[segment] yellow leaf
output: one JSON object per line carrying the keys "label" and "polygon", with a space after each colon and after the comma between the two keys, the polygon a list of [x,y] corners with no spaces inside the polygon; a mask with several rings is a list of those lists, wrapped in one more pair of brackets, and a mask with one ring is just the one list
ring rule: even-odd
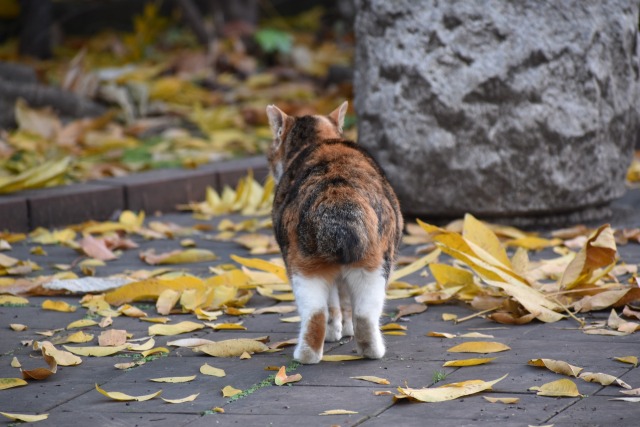
{"label": "yellow leaf", "polygon": [[28,329],[28,327],[27,326],[22,324],[12,323],[11,325],[10,323],[10,328],[15,331],[24,331]]}
{"label": "yellow leaf", "polygon": [[66,350],[74,354],[82,356],[101,357],[106,357],[124,350],[129,346],[125,344],[120,346],[114,347],[102,347],[98,346],[76,347],[63,346]]}
{"label": "yellow leaf", "polygon": [[437,260],[441,252],[440,250],[435,250],[430,253],[402,268],[393,272],[390,276],[389,283],[395,282],[404,277],[416,272],[421,269],[425,267],[431,263]]}
{"label": "yellow leaf", "polygon": [[158,323],[165,324],[170,321],[170,318],[166,317],[141,317],[140,320],[152,323]]}
{"label": "yellow leaf", "polygon": [[530,365],[540,367],[545,367],[553,372],[565,375],[576,377],[584,369],[579,367],[571,365],[566,362],[557,360],[549,359],[532,359],[527,362]]}
{"label": "yellow leaf", "polygon": [[40,343],[36,342],[34,349],[41,348],[43,354],[51,357],[55,359],[57,365],[64,366],[73,366],[78,365],[82,363],[82,359],[75,355],[67,351],[63,351],[56,348],[54,345],[47,341]]}
{"label": "yellow leaf", "polygon": [[25,305],[29,303],[29,300],[26,298],[17,296],[9,295],[0,295],[0,305]]}
{"label": "yellow leaf", "polygon": [[74,312],[78,309],[76,306],[72,306],[64,301],[59,301],[45,300],[42,304],[42,308],[46,310],[58,311],[63,312]]}
{"label": "yellow leaf", "polygon": [[200,367],[200,373],[207,375],[219,377],[223,377],[227,375],[226,374],[224,370],[219,368],[216,368],[205,363],[205,364]]}
{"label": "yellow leaf", "polygon": [[211,356],[218,357],[234,357],[241,356],[244,352],[253,353],[265,352],[268,348],[264,343],[251,339],[230,339],[202,345],[194,348],[194,351],[198,352],[202,352]]}
{"label": "yellow leaf", "polygon": [[155,344],[155,339],[151,338],[145,342],[141,344],[129,344],[128,349],[128,350],[133,351],[145,351],[149,350],[153,348]]}
{"label": "yellow leaf", "polygon": [[297,307],[294,305],[277,305],[275,306],[261,308],[252,313],[257,315],[262,314],[268,314],[272,313],[279,314],[287,314],[296,311]]}
{"label": "yellow leaf", "polygon": [[290,323],[296,323],[301,322],[301,317],[299,316],[291,316],[293,317],[281,318],[280,319],[281,322]]}
{"label": "yellow leaf", "polygon": [[33,415],[12,413],[0,412],[0,414],[6,417],[16,421],[27,422],[35,422],[44,420],[48,418],[49,414]]}
{"label": "yellow leaf", "polygon": [[205,325],[210,327],[215,330],[247,330],[247,328],[242,325],[242,321],[238,323],[219,323],[215,324],[209,323],[205,323]]}
{"label": "yellow leaf", "polygon": [[492,353],[505,351],[510,350],[510,347],[498,342],[487,342],[469,341],[452,347],[447,350],[449,352],[479,353]]}
{"label": "yellow leaf", "polygon": [[602,385],[608,385],[615,384],[621,387],[628,389],[632,388],[629,384],[612,375],[602,373],[584,372],[579,375],[579,378],[584,380],[588,382],[596,382]]}
{"label": "yellow leaf", "polygon": [[157,347],[149,350],[143,351],[140,353],[142,356],[143,357],[147,357],[147,356],[159,353],[169,353],[169,351],[167,348],[163,347]]}
{"label": "yellow leaf", "polygon": [[118,401],[146,401],[158,396],[162,393],[162,390],[151,394],[139,396],[133,396],[120,392],[108,392],[99,387],[97,383],[95,386],[96,390],[105,396]]}
{"label": "yellow leaf", "polygon": [[426,335],[430,337],[445,338],[451,339],[456,337],[456,335],[454,334],[442,332],[437,332],[431,331],[426,334]]}
{"label": "yellow leaf", "polygon": [[124,305],[118,308],[118,312],[123,314],[128,317],[139,318],[147,317],[147,314],[143,311],[137,307],[129,305],[130,304],[124,304]]}
{"label": "yellow leaf", "polygon": [[490,362],[496,359],[495,357],[491,358],[474,358],[458,360],[447,361],[441,366],[446,367],[460,367],[473,366],[485,364]]}
{"label": "yellow leaf", "polygon": [[365,381],[383,385],[387,385],[391,383],[386,379],[375,376],[354,376],[349,378],[354,379],[361,380]]}
{"label": "yellow leaf", "polygon": [[528,389],[532,391],[537,391],[537,395],[543,396],[556,397],[579,397],[581,396],[575,383],[568,379],[562,379],[555,381],[544,384],[539,387],[532,387]]}
{"label": "yellow leaf", "polygon": [[175,279],[166,279],[152,278],[127,284],[105,294],[105,300],[112,305],[119,305],[136,301],[151,300],[155,301],[162,292],[166,289],[172,289],[176,291],[182,291],[188,289],[199,289],[204,291],[206,286],[203,280],[199,278],[191,276],[183,276]]}
{"label": "yellow leaf", "polygon": [[162,291],[158,297],[156,304],[156,308],[157,312],[161,315],[168,315],[177,303],[181,296],[181,292],[170,288]]}
{"label": "yellow leaf", "polygon": [[184,321],[177,324],[171,325],[156,324],[149,327],[148,332],[150,336],[157,335],[161,335],[168,336],[180,334],[190,332],[204,328],[205,324],[188,321]]}
{"label": "yellow leaf", "polygon": [[231,259],[239,264],[249,268],[254,268],[262,271],[266,271],[270,273],[275,274],[281,280],[286,283],[288,282],[288,277],[285,268],[276,264],[272,263],[268,261],[256,258],[246,258],[240,257],[236,255],[230,255]]}
{"label": "yellow leaf", "polygon": [[0,390],[3,390],[15,387],[23,386],[28,384],[27,382],[22,379],[16,378],[0,378]]}
{"label": "yellow leaf", "polygon": [[11,362],[10,366],[16,368],[21,368],[21,364],[17,358],[17,357],[14,356]]}
{"label": "yellow leaf", "polygon": [[287,377],[285,366],[282,366],[276,375],[274,380],[276,385],[281,386],[288,383],[299,382],[302,378],[301,374],[298,373]]}
{"label": "yellow leaf", "polygon": [[456,314],[447,313],[443,313],[442,316],[442,320],[445,321],[456,321],[458,317]]}
{"label": "yellow leaf", "polygon": [[155,255],[153,252],[148,252],[141,255],[144,261],[152,265],[166,265],[190,263],[209,262],[217,259],[217,256],[211,251],[203,249],[189,249],[185,250],[179,250],[168,253]]}
{"label": "yellow leaf", "polygon": [[408,329],[407,326],[401,325],[397,323],[390,323],[380,327],[380,330],[385,331],[396,330],[405,331]]}
{"label": "yellow leaf", "polygon": [[127,337],[127,330],[110,329],[101,333],[98,339],[99,346],[120,346],[126,343]]}
{"label": "yellow leaf", "polygon": [[227,385],[221,390],[224,397],[232,397],[242,392],[242,390],[238,389],[235,388],[229,385]]}
{"label": "yellow leaf", "polygon": [[495,380],[486,382],[481,380],[473,380],[450,384],[435,388],[430,388],[416,389],[399,387],[398,390],[401,394],[415,400],[423,402],[439,402],[457,399],[457,398],[477,393],[485,390],[489,390],[496,383],[507,377],[506,373],[503,377]]}
{"label": "yellow leaf", "polygon": [[162,400],[168,403],[175,404],[189,402],[193,401],[198,397],[200,393],[196,393],[183,398],[177,399],[169,399],[163,398],[161,397]]}
{"label": "yellow leaf", "polygon": [[467,333],[459,335],[460,338],[494,338],[494,336],[492,335],[479,333],[477,332],[473,332],[471,333]]}
{"label": "yellow leaf", "polygon": [[99,323],[94,320],[90,319],[82,319],[72,322],[68,325],[67,325],[66,329],[71,329],[88,327],[93,326],[98,324]]}
{"label": "yellow leaf", "polygon": [[498,261],[503,267],[511,268],[511,264],[505,250],[497,237],[490,228],[470,214],[466,214],[464,218],[463,229],[462,235],[467,242],[477,246],[482,250],[475,253],[487,262],[488,259],[482,256],[482,251],[487,253],[494,259]]}
{"label": "yellow leaf", "polygon": [[561,289],[571,289],[580,284],[589,284],[594,283],[608,272],[608,267],[613,267],[616,261],[617,250],[613,232],[608,224],[600,227],[591,235],[585,244],[567,267],[559,283]]}
{"label": "yellow leaf", "polygon": [[634,356],[624,356],[622,357],[614,357],[614,359],[623,363],[626,363],[634,365],[634,367],[637,367],[638,363],[638,357]]}
{"label": "yellow leaf", "polygon": [[322,360],[322,361],[329,362],[351,361],[356,360],[360,360],[364,358],[362,356],[352,355],[337,355],[333,354],[335,355],[323,355]]}
{"label": "yellow leaf", "polygon": [[511,240],[507,242],[507,246],[512,246],[519,247],[530,250],[541,250],[548,247],[556,246],[562,244],[563,240],[556,238],[552,239],[548,239],[532,236],[529,236]]}
{"label": "yellow leaf", "polygon": [[175,377],[167,377],[155,378],[149,380],[155,382],[172,383],[183,383],[192,381],[196,378],[196,374],[191,376]]}
{"label": "yellow leaf", "polygon": [[495,403],[512,404],[518,403],[520,399],[519,398],[511,397],[495,398],[493,397],[483,396],[484,399],[491,403]]}
{"label": "yellow leaf", "polygon": [[319,414],[319,415],[323,416],[334,415],[347,415],[358,414],[358,412],[349,410],[341,409],[335,409],[333,410],[327,410]]}

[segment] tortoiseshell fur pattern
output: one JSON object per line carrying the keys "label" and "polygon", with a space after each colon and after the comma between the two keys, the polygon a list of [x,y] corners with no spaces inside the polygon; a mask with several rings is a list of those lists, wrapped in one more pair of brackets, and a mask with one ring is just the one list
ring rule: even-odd
{"label": "tortoiseshell fur pattern", "polygon": [[301,328],[294,358],[303,363],[318,363],[322,358],[324,341],[338,341],[344,336],[354,336],[358,352],[367,358],[382,358],[386,350],[379,328],[379,319],[382,312],[387,282],[394,263],[402,232],[403,222],[397,199],[381,168],[363,148],[342,136],[342,129],[347,106],[346,102],[327,116],[289,116],[273,105],[266,107],[274,138],[268,153],[270,169],[277,183],[272,215],[275,235],[283,256],[301,317]]}

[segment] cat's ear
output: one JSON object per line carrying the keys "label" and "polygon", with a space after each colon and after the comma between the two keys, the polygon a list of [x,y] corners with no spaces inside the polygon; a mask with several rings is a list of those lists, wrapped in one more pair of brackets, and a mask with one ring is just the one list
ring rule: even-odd
{"label": "cat's ear", "polygon": [[282,111],[274,105],[270,105],[266,107],[266,111],[271,129],[275,138],[279,140],[281,139],[284,128],[285,121],[288,116]]}
{"label": "cat's ear", "polygon": [[333,119],[337,123],[339,132],[342,133],[343,131],[344,121],[348,106],[348,102],[344,101],[341,105],[329,114],[329,117]]}

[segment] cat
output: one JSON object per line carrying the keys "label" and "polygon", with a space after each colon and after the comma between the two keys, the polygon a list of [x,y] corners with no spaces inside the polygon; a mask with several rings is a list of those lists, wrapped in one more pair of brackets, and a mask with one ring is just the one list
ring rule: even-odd
{"label": "cat", "polygon": [[294,353],[294,359],[304,364],[318,363],[322,359],[324,342],[338,341],[344,336],[354,336],[358,353],[367,358],[378,359],[383,357],[386,350],[379,327],[389,275],[392,270],[402,234],[403,222],[397,198],[382,169],[362,147],[343,137],[343,126],[348,105],[346,101],[329,115],[289,116],[272,104],[265,109],[274,138],[267,152],[270,171],[276,182],[272,216],[275,236],[281,250],[301,319],[299,338]]}

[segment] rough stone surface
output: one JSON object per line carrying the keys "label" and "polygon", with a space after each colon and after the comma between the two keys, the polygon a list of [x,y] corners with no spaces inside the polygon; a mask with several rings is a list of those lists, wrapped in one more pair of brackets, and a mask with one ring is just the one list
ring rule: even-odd
{"label": "rough stone surface", "polygon": [[606,204],[624,193],[624,177],[638,133],[638,60],[636,52],[638,5],[633,1],[583,0],[557,2],[492,0],[484,2],[411,0],[359,0],[355,27],[357,36],[355,81],[360,143],[370,149],[386,170],[406,213],[435,216],[456,216],[466,212],[489,216],[555,214]]}

